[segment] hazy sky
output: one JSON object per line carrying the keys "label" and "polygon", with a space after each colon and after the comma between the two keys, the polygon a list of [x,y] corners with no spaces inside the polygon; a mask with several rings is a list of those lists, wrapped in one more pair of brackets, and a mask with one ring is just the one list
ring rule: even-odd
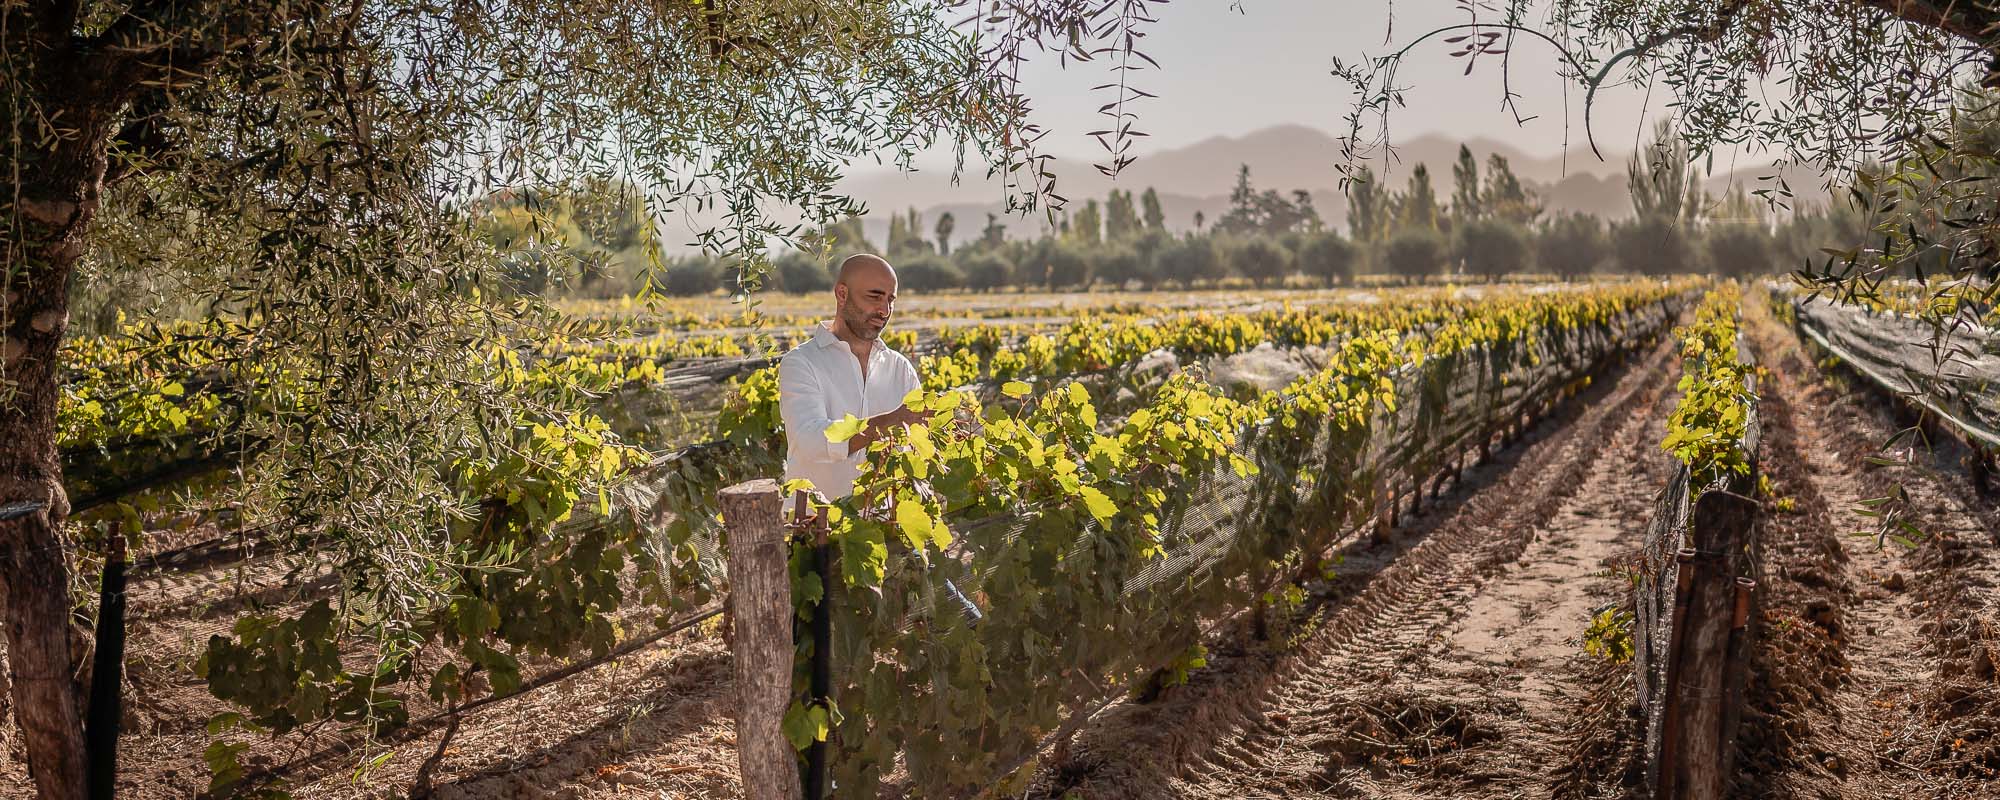
{"label": "hazy sky", "polygon": [[[1356,101],[1350,88],[1330,75],[1334,57],[1353,62],[1384,54],[1435,28],[1473,21],[1462,0],[1173,0],[1153,6],[1157,21],[1142,27],[1141,49],[1160,63],[1132,73],[1132,84],[1158,97],[1136,101],[1136,129],[1149,134],[1132,148],[1142,161],[1149,152],[1183,147],[1216,136],[1237,136],[1285,123],[1307,125],[1335,135],[1347,132],[1345,116]],[[1502,105],[1502,59],[1483,57],[1469,76],[1442,36],[1414,49],[1397,75],[1408,103],[1391,115],[1391,143],[1434,132],[1452,140],[1489,138],[1540,156],[1566,155],[1573,171],[1620,173],[1626,155],[1642,146],[1672,97],[1668,90],[1629,82],[1605,87],[1597,97],[1593,126],[1609,163],[1594,163],[1583,133],[1583,90],[1556,74],[1557,55],[1547,43],[1520,37],[1512,54],[1511,83],[1521,115],[1533,118],[1520,125]],[[1091,87],[1117,80],[1106,61],[1062,64],[1054,53],[1036,53],[1023,69],[1024,86],[1034,109],[1029,119],[1049,130],[1040,149],[1077,171],[1105,157],[1099,145],[1084,133],[1111,125],[1096,109],[1115,95]],[[874,206],[927,205],[942,202],[1000,202],[1005,194],[999,183],[984,179],[986,166],[970,153],[960,185],[943,185],[952,163],[948,148],[940,147],[916,159],[916,166],[933,179],[935,191],[903,191],[873,178],[927,185],[915,175],[888,177],[893,168],[860,161],[851,167],[843,187]],[[1711,164],[1717,174],[1770,162],[1769,154],[1719,151]],[[1378,174],[1401,174],[1409,164],[1378,168]],[[669,214],[669,229],[693,228]],[[1498,21],[1498,12],[1481,10],[1482,21]]]}
{"label": "hazy sky", "polygon": [[[1280,123],[1301,123],[1339,134],[1346,130],[1344,117],[1355,99],[1347,87],[1329,74],[1334,56],[1351,61],[1382,54],[1434,28],[1471,20],[1457,0],[1201,0],[1176,0],[1155,7],[1158,22],[1145,27],[1141,48],[1161,65],[1134,73],[1133,84],[1160,97],[1139,100],[1137,128],[1151,135],[1134,152],[1183,146],[1216,135],[1238,135]],[[1568,151],[1574,158],[1589,158],[1582,130],[1582,91],[1555,75],[1556,56],[1546,42],[1519,40],[1512,59],[1513,85],[1523,115],[1538,117],[1520,126],[1501,105],[1501,59],[1482,59],[1470,76],[1463,75],[1465,61],[1448,55],[1456,47],[1438,38],[1419,46],[1398,76],[1410,104],[1392,115],[1391,140],[1434,131],[1452,138],[1488,137],[1537,154],[1554,155],[1565,151],[1565,107],[1569,112]],[[1092,86],[1116,80],[1107,63],[1070,63],[1065,69],[1051,53],[1032,60],[1023,75],[1038,123],[1053,131],[1043,142],[1044,150],[1065,159],[1097,159],[1102,150],[1084,132],[1109,126],[1095,108],[1113,98],[1111,90],[1091,91]],[[1612,159],[1633,149],[1650,125],[1646,86],[1625,85],[1605,88],[1598,96],[1594,125],[1603,148]],[[1669,93],[1655,89],[1650,104],[1654,117],[1661,113]],[[1392,45],[1386,43],[1392,5],[1395,12]]]}

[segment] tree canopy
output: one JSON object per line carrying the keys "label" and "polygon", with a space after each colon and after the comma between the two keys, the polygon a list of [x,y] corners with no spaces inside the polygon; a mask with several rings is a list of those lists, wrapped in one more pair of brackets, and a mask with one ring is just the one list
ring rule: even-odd
{"label": "tree canopy", "polygon": [[[376,674],[407,679],[408,655],[438,637],[440,621],[485,619],[455,600],[518,557],[554,564],[576,555],[534,533],[618,470],[620,448],[575,414],[587,387],[522,387],[497,332],[539,322],[533,309],[496,300],[506,269],[498,241],[480,230],[481,205],[508,192],[593,182],[642,186],[644,217],[684,211],[701,246],[755,266],[770,239],[798,236],[861,211],[834,187],[847,163],[886,152],[899,159],[940,143],[977,157],[1009,181],[1011,203],[1029,209],[1052,197],[1015,77],[1022,54],[1046,46],[1079,58],[1129,52],[1143,9],[1041,3],[988,13],[970,1],[850,3],[803,0],[708,2],[351,2],[24,0],[0,8],[0,58],[9,166],[0,181],[0,507],[0,537],[15,715],[43,798],[82,797],[84,778],[68,621],[76,575],[56,423],[71,288],[78,280],[141,280],[160,301],[202,310],[197,330],[152,330],[152,345],[199,339],[199,367],[229,394],[225,422],[200,434],[212,461],[241,471],[235,505],[340,565],[347,631],[376,643]],[[290,661],[319,696],[241,698],[264,720],[387,719],[383,682],[350,680],[342,664]],[[522,638],[499,624],[477,623],[455,635],[474,665],[498,674],[512,650],[563,644]],[[601,614],[586,603],[568,645],[602,639]],[[233,645],[260,659],[299,642],[274,633]],[[554,592],[564,576],[537,574],[517,589]],[[519,231],[548,225],[527,203]],[[551,493],[521,506],[523,480]],[[325,622],[311,615],[282,621],[294,632]],[[82,547],[110,533],[88,527]],[[1128,123],[1107,144],[1128,141]]]}
{"label": "tree canopy", "polygon": [[[1449,44],[1449,56],[1502,71],[1513,68],[1508,53],[1526,46],[1555,52],[1561,76],[1585,88],[1582,134],[1595,153],[1600,139],[1590,113],[1599,88],[1621,82],[1643,83],[1669,92],[1677,141],[1684,143],[1686,159],[1700,159],[1723,145],[1745,146],[1779,153],[1782,161],[1812,164],[1834,175],[1836,188],[1852,187],[1864,208],[1894,209],[1876,217],[1877,246],[1864,244],[1799,269],[1799,278],[1843,294],[1868,294],[1879,281],[1915,270],[1918,259],[1953,253],[1943,293],[1963,280],[1989,280],[2000,222],[1963,201],[2000,170],[2000,159],[1964,140],[1961,118],[1982,113],[1992,102],[1963,92],[1965,83],[2000,84],[2000,8],[1990,3],[1944,3],[1904,0],[1620,0],[1507,0],[1496,5],[1464,3],[1465,21],[1411,36],[1386,55],[1362,60],[1336,58],[1334,73],[1356,92],[1342,147],[1352,160],[1388,145],[1388,119],[1410,93],[1424,88],[1396,82],[1397,68],[1427,44]],[[1771,206],[1792,205],[1797,191],[1779,177],[1757,192]],[[1871,162],[1888,162],[1890,168],[1863,175],[1856,169]],[[1932,224],[1940,214],[1961,214],[1947,224]],[[1503,91],[1502,103],[1511,110],[1516,95]],[[1930,180],[1949,171],[1962,179]]]}
{"label": "tree canopy", "polygon": [[[1549,48],[1557,54],[1562,75],[1584,85],[1593,101],[1596,88],[1620,81],[1649,82],[1671,92],[1690,151],[1699,156],[1722,144],[1755,142],[1796,158],[1842,167],[1894,146],[1901,135],[1930,128],[1949,114],[1953,81],[1985,70],[2000,12],[1982,3],[1938,3],[1895,0],[1724,0],[1556,0],[1550,3],[1509,0],[1494,7],[1468,6],[1465,22],[1413,36],[1390,54],[1366,61],[1341,60],[1334,73],[1354,86],[1361,100],[1349,114],[1350,147],[1364,150],[1386,143],[1383,124],[1398,98],[1414,88],[1393,83],[1394,68],[1424,43],[1451,39],[1451,56],[1507,70],[1506,52],[1522,47]],[[1779,78],[1767,93],[1748,89],[1765,78]],[[1585,130],[1594,149],[1597,139],[1586,118]]]}

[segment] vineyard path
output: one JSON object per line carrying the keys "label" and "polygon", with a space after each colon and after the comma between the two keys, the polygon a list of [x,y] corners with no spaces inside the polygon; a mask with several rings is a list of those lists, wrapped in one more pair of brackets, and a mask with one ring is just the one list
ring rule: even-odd
{"label": "vineyard path", "polygon": [[[1990,504],[1983,511],[1948,465],[1929,464],[1925,470],[1870,462],[1870,456],[1888,455],[1921,463],[1932,460],[1926,451],[1879,452],[1898,430],[1879,398],[1822,377],[1796,338],[1760,307],[1746,313],[1746,335],[1770,368],[1760,389],[1766,424],[1762,467],[1772,486],[1765,519],[1761,535],[1766,554],[1767,590],[1761,695],[1754,695],[1743,738],[1746,755],[1738,789],[1746,793],[1807,798],[1979,797],[1984,790],[1954,779],[1936,758],[1951,738],[1935,727],[1927,704],[1942,665],[1932,636],[1924,631],[1934,612],[1961,625],[1992,618],[1995,555]],[[1924,554],[1894,540],[1875,537],[1876,521],[1857,513],[1866,501],[1889,494],[1898,484],[1911,494],[1919,528],[1963,546],[1968,570],[1989,599],[1984,611],[1943,599],[1935,578],[1925,579]]]}

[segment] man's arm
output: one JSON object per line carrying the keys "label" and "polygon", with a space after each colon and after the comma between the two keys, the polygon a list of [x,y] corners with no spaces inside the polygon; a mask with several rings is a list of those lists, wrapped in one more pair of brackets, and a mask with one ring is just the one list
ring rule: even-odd
{"label": "man's arm", "polygon": [[926,415],[909,409],[906,405],[901,405],[897,409],[869,418],[863,430],[848,440],[847,451],[849,455],[864,449],[874,441],[884,436],[897,425],[915,424],[924,420]]}
{"label": "man's arm", "polygon": [[[894,426],[917,424],[927,420],[928,414],[913,411],[905,405],[900,405],[897,409],[870,418],[862,431],[850,440],[849,454],[857,452],[888,433]],[[905,395],[920,388],[920,378],[907,358],[891,351],[894,357],[893,374],[881,377],[898,382],[899,394]]]}

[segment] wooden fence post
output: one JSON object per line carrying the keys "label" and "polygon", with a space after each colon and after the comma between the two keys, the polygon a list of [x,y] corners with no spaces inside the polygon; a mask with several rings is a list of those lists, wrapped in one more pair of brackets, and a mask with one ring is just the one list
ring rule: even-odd
{"label": "wooden fence post", "polygon": [[1753,614],[1756,582],[1752,577],[1738,576],[1735,581],[1731,629],[1727,646],[1723,686],[1722,749],[1719,769],[1725,777],[1734,774],[1735,759],[1737,752],[1735,732],[1739,726],[1743,708],[1748,703],[1745,694],[1748,680],[1750,655],[1756,638]]}
{"label": "wooden fence post", "polygon": [[106,561],[101,583],[99,615],[95,637],[95,655],[85,729],[88,793],[92,800],[109,800],[116,796],[117,747],[121,717],[123,672],[126,637],[126,576],[128,557],[123,526],[113,521],[106,543]]}
{"label": "wooden fence post", "polygon": [[1727,723],[1736,716],[1728,710],[1732,641],[1742,635],[1737,623],[1739,607],[1747,614],[1748,590],[1734,578],[1748,575],[1748,546],[1756,509],[1755,501],[1730,491],[1707,491],[1698,496],[1691,514],[1689,536],[1694,556],[1683,561],[1668,662],[1661,759],[1655,796],[1661,800],[1721,800],[1727,788],[1729,744],[1735,733]]}
{"label": "wooden fence post", "polygon": [[794,615],[788,565],[790,544],[781,517],[782,501],[778,482],[765,478],[728,487],[717,494],[726,532],[729,587],[727,604],[732,634],[730,643],[737,697],[736,740],[745,800],[800,800],[801,787],[797,755],[782,730],[783,717],[791,702],[794,651],[792,619]]}

